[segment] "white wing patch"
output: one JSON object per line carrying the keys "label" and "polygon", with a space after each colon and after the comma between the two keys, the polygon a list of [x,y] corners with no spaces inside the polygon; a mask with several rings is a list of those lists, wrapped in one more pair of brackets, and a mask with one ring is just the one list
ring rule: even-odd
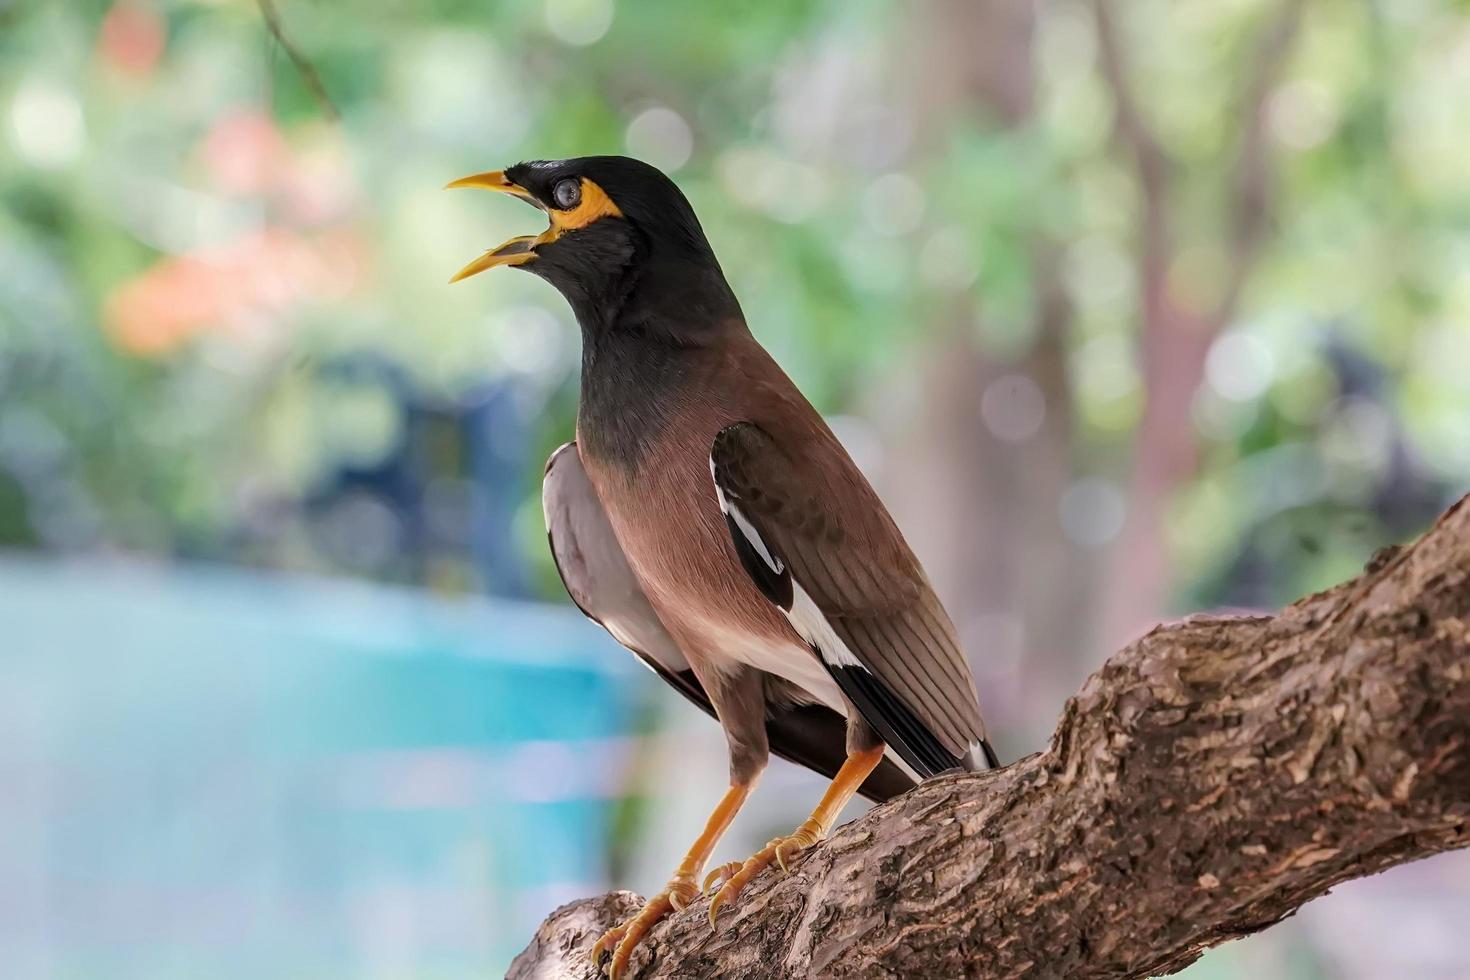
{"label": "white wing patch", "polygon": [[785,566],[781,559],[772,555],[761,537],[738,507],[730,506],[727,512],[734,521],[748,542],[752,546],[763,561],[775,574],[780,575],[784,570]]}
{"label": "white wing patch", "polygon": [[[797,632],[821,657],[829,666],[867,669],[836,634],[824,614],[793,575],[792,579],[793,601],[791,610],[782,610]],[[771,570],[779,576],[785,569],[784,561],[772,554],[759,533],[738,507],[728,499],[720,485],[712,456],[710,460],[711,476],[722,513],[731,518],[746,540]]]}
{"label": "white wing patch", "polygon": [[825,662],[834,667],[867,669],[836,634],[826,617],[805,590],[792,578],[793,600],[792,608],[784,613],[801,637],[816,650]]}
{"label": "white wing patch", "polygon": [[716,476],[714,458],[710,457],[711,474],[720,508],[723,513],[733,519],[747,541],[773,573],[779,575],[784,571],[785,567],[781,559],[772,555],[763,539],[743,513],[729,502]]}

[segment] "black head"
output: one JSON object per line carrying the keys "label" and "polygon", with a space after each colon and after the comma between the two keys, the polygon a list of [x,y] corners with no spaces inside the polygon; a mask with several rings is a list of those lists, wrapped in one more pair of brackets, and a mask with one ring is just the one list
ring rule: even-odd
{"label": "black head", "polygon": [[682,312],[680,320],[694,330],[740,312],[689,202],[672,180],[654,167],[624,156],[595,156],[556,161],[534,161],[457,180],[450,187],[473,186],[510,194],[546,211],[552,224],[542,235],[517,237],[487,252],[459,272],[452,282],[501,265],[523,268],[546,279],[567,297],[585,330],[604,331],[622,325],[636,327],[656,313]]}

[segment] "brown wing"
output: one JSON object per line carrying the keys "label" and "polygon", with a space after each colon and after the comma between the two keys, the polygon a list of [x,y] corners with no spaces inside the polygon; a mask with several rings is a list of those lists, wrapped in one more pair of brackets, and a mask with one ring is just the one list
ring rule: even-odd
{"label": "brown wing", "polygon": [[985,736],[972,679],[951,622],[906,543],[869,484],[827,430],[814,431],[788,450],[760,426],[745,421],[720,430],[711,449],[711,471],[741,563],[770,600],[782,608],[862,715],[909,764],[924,776],[960,767],[975,769],[998,764]]}
{"label": "brown wing", "polygon": [[[554,452],[547,463],[543,487],[543,504],[550,546],[556,566],[569,595],[585,615],[603,627],[672,687],[710,716],[718,718],[707,694],[675,641],[666,630],[631,569],[572,442]],[[822,705],[787,705],[768,705],[767,730],[769,745],[777,755],[832,778],[845,759],[845,718]],[[875,802],[882,802],[912,787],[913,780],[891,761],[886,760],[864,783],[861,793]]]}

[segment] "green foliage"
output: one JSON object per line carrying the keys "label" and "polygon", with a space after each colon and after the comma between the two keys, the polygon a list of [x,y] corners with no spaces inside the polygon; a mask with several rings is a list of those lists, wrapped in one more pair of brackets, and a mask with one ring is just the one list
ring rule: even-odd
{"label": "green foliage", "polygon": [[[881,3],[515,3],[277,2],[289,37],[315,63],[342,118],[332,124],[249,2],[0,5],[0,120],[10,151],[0,161],[0,493],[0,544],[185,551],[283,566],[340,568],[315,542],[301,507],[344,470],[380,462],[400,444],[399,400],[456,406],[495,379],[517,387],[535,424],[515,491],[532,525],[538,459],[572,433],[577,340],[562,303],[539,281],[506,273],[447,289],[446,276],[477,251],[537,224],[516,202],[439,191],[449,178],[526,158],[627,151],[662,155],[699,209],[756,331],[824,410],[843,410],[919,345],[944,311],[966,310],[995,357],[1019,360],[1035,338],[1037,240],[1056,243],[1074,316],[1069,329],[1081,454],[1112,476],[1144,399],[1137,364],[1136,228],[1141,201],[1129,160],[1111,143],[1111,99],[1098,73],[1091,21],[1074,5],[1045,7],[1036,35],[1037,106],[1029,122],[1009,129],[981,112],[956,113],[941,141],[920,151],[890,56],[905,19]],[[1441,495],[1470,478],[1469,327],[1470,170],[1464,6],[1313,4],[1265,115],[1280,184],[1266,247],[1228,333],[1246,337],[1265,379],[1222,394],[1208,372],[1197,415],[1204,468],[1179,503],[1175,545],[1197,602],[1219,600],[1242,538],[1312,536],[1319,550],[1282,558],[1293,571],[1277,595],[1317,581],[1390,524],[1339,540],[1317,526],[1341,508],[1361,513],[1398,465]],[[1266,0],[1208,4],[1139,0],[1122,19],[1144,112],[1179,165],[1171,195],[1181,259],[1169,273],[1203,304],[1218,296],[1230,246],[1232,168],[1257,35],[1277,8]],[[1286,508],[1268,488],[1302,452],[1335,474]],[[1336,348],[1368,366],[1377,380],[1345,406]],[[332,365],[366,356],[399,382],[334,381]],[[673,111],[674,129],[638,137],[634,120],[654,106]],[[552,582],[543,549],[525,534],[538,583]]]}

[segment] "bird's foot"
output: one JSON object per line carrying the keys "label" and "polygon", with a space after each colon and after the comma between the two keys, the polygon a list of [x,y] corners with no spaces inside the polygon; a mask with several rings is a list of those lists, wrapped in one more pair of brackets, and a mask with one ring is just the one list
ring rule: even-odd
{"label": "bird's foot", "polygon": [[742,863],[736,862],[720,866],[710,873],[703,884],[707,893],[718,881],[719,887],[711,902],[709,916],[712,927],[721,907],[734,901],[745,886],[753,877],[774,862],[786,873],[797,857],[821,838],[820,829],[808,821],[790,835],[773,839],[764,847]]}
{"label": "bird's foot", "polygon": [[633,951],[648,932],[663,918],[671,912],[680,911],[699,897],[700,892],[692,876],[677,874],[668,883],[664,890],[649,898],[641,910],[631,918],[604,933],[593,946],[590,957],[594,966],[600,968],[604,957],[610,954],[611,958],[607,966],[608,980],[619,980],[626,968]]}
{"label": "bird's foot", "polygon": [[743,867],[744,862],[736,861],[718,866],[709,872],[704,881],[702,889],[705,895],[712,896],[723,884],[731,879]]}

